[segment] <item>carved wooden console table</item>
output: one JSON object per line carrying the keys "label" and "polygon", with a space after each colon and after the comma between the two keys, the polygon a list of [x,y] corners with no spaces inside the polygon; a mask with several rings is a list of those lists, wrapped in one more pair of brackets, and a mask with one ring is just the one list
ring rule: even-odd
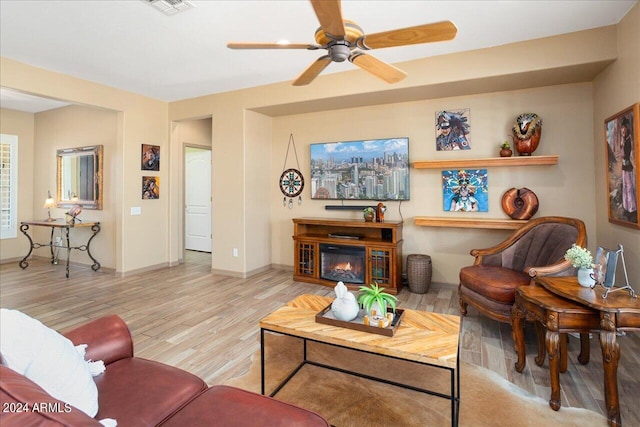
{"label": "carved wooden console table", "polygon": [[[19,263],[21,269],[26,269],[29,264],[27,260],[34,249],[47,246],[50,248],[52,264],[57,264],[58,260],[56,248],[62,249],[66,249],[67,253],[66,266],[66,277],[69,278],[69,261],[72,248],[73,249],[87,252],[87,254],[93,262],[91,266],[93,271],[97,271],[101,265],[92,255],[90,251],[90,244],[93,239],[99,232],[101,228],[99,222],[81,222],[77,221],[72,223],[65,222],[64,220],[57,219],[53,221],[31,221],[21,222],[20,229],[29,241],[30,245],[28,253]],[[74,228],[81,228],[84,227],[90,227],[93,233],[89,238],[86,244],[78,246],[71,246],[70,237],[70,230]],[[28,232],[31,226],[40,227],[51,227],[50,241],[47,243],[35,243]],[[54,238],[56,229],[62,230],[59,243]]]}

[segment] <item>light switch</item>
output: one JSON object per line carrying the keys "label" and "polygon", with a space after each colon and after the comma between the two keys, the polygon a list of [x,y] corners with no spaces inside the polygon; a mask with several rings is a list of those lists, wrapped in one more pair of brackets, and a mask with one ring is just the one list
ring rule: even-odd
{"label": "light switch", "polygon": [[130,211],[132,216],[135,215],[141,215],[141,207],[131,207]]}

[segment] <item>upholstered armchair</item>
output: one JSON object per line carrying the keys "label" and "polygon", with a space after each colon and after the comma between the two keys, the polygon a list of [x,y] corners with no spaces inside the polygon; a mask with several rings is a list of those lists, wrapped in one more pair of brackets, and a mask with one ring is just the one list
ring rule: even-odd
{"label": "upholstered armchair", "polygon": [[574,243],[585,248],[587,239],[584,223],[579,219],[550,216],[531,220],[511,234],[509,238],[497,245],[489,248],[471,250],[470,254],[476,258],[472,266],[463,267],[460,271],[459,300],[461,314],[466,317],[468,305],[472,305],[483,314],[495,320],[510,324],[511,312],[515,299],[515,290],[518,286],[529,285],[533,277],[540,276],[563,276],[575,274],[575,269],[564,258],[565,253]]}

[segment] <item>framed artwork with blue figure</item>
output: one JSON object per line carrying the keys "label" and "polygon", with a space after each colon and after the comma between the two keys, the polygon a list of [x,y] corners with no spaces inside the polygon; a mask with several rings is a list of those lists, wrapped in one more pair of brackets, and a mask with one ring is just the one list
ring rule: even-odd
{"label": "framed artwork with blue figure", "polygon": [[486,169],[477,169],[475,170],[446,170],[442,171],[443,205],[443,211],[462,212],[488,212],[488,175]]}

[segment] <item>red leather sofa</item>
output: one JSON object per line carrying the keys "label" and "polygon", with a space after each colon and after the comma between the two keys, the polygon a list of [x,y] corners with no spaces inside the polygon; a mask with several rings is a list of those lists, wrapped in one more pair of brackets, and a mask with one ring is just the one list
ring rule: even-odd
{"label": "red leather sofa", "polygon": [[132,337],[125,322],[116,315],[111,315],[87,323],[63,334],[75,344],[88,344],[86,360],[104,360],[106,371],[94,378],[98,391],[99,410],[94,420],[83,412],[55,399],[32,381],[5,366],[0,366],[0,400],[2,407],[0,414],[0,423],[3,427],[14,426],[101,426],[98,420],[107,418],[116,419],[118,427],[135,426],[189,427],[194,426],[283,426],[328,427],[329,423],[318,414],[265,396],[228,386],[208,386],[202,379],[183,370],[150,360],[134,357]]}

